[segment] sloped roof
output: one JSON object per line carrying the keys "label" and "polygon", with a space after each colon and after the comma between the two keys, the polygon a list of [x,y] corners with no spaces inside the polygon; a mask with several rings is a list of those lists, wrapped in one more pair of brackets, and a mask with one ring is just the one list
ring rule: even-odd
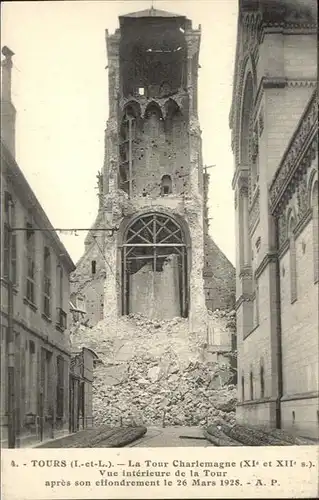
{"label": "sloped roof", "polygon": [[178,14],[173,13],[158,9],[150,8],[144,10],[126,14],[122,16],[119,17],[124,18],[142,18],[153,17],[166,18],[171,17],[176,18],[181,17],[185,17],[185,16]]}

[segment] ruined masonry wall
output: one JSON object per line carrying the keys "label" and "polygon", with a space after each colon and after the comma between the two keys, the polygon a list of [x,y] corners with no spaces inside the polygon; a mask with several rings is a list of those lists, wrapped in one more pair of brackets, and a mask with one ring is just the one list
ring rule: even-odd
{"label": "ruined masonry wall", "polygon": [[[173,254],[171,259],[164,262],[163,271],[157,272],[153,275],[153,269],[151,263],[146,264],[136,273],[130,276],[130,313],[139,313],[154,319],[170,319],[180,315],[180,302],[178,286],[178,273],[176,256]],[[154,297],[153,294],[153,278],[154,280]]]}
{"label": "ruined masonry wall", "polygon": [[236,292],[235,287],[235,268],[214,242],[210,235],[205,235],[204,262],[204,269],[203,273],[204,277],[205,297],[207,309],[213,311],[217,309],[233,309],[235,304],[235,296]]}

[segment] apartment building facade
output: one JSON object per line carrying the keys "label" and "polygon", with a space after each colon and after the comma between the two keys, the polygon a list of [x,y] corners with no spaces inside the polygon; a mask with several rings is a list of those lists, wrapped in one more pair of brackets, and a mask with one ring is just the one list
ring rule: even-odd
{"label": "apartment building facade", "polygon": [[[7,447],[31,446],[92,424],[92,405],[93,353],[86,349],[79,355],[72,355],[69,332],[70,299],[69,276],[75,266],[18,165],[15,159],[15,109],[11,99],[11,74],[13,52],[5,46],[1,51],[5,57],[2,63],[1,121],[1,333],[1,390],[0,411],[1,445]],[[76,362],[73,358],[81,358],[81,364],[75,369]]]}

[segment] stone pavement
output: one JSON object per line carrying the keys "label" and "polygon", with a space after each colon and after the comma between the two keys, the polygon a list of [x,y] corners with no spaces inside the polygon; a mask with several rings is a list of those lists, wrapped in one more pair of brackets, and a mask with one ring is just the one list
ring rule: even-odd
{"label": "stone pavement", "polygon": [[[200,447],[215,446],[205,439],[198,439],[200,438],[204,438],[203,430],[199,427],[187,427],[180,426],[176,427],[148,427],[146,434],[139,439],[128,445],[125,447]],[[192,436],[192,439],[188,438]]]}

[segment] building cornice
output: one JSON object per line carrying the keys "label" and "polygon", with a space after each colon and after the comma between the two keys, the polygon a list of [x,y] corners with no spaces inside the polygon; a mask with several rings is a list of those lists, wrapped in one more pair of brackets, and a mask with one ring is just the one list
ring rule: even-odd
{"label": "building cornice", "polygon": [[252,294],[244,293],[245,294],[241,294],[237,299],[235,303],[234,309],[237,311],[241,306],[244,302],[251,302],[252,300]]}
{"label": "building cornice", "polygon": [[249,170],[248,166],[239,164],[236,169],[233,176],[232,183],[232,187],[233,191],[237,186],[240,189],[245,186],[248,190],[248,180]]}
{"label": "building cornice", "polygon": [[1,169],[3,173],[12,184],[17,196],[27,210],[30,210],[34,216],[39,227],[47,228],[47,231],[43,231],[51,240],[59,256],[60,261],[64,263],[70,273],[75,269],[75,265],[72,260],[65,247],[59,238],[38,200],[17,163],[1,138]]}
{"label": "building cornice", "polygon": [[277,261],[277,252],[275,251],[269,251],[271,252],[267,252],[266,254],[257,268],[256,267],[255,274],[255,278],[258,279],[269,264]]}
{"label": "building cornice", "polygon": [[277,398],[269,397],[270,398],[266,398],[254,400],[249,400],[241,402],[237,402],[237,407],[246,406],[251,406],[263,404],[275,403],[279,402]]}
{"label": "building cornice", "polygon": [[290,401],[300,400],[307,399],[315,399],[319,398],[319,391],[311,391],[303,393],[288,394],[283,396],[280,400],[281,402]]}

